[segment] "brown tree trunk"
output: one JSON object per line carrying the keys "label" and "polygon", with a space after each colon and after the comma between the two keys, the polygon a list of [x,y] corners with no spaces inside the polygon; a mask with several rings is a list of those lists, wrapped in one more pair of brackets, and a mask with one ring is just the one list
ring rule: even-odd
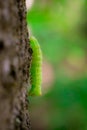
{"label": "brown tree trunk", "polygon": [[30,130],[30,123],[29,118],[30,118],[29,114],[27,96],[27,90],[29,75],[29,70],[32,52],[31,48],[29,46],[28,33],[26,19],[26,11],[25,0],[1,0],[0,3],[0,130]]}

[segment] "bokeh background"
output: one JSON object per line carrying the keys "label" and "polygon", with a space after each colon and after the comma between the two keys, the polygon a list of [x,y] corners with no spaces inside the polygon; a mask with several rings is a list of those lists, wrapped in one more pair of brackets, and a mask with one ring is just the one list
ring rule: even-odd
{"label": "bokeh background", "polygon": [[29,97],[30,106],[29,108],[30,110],[32,130],[87,130],[87,0],[28,0],[26,1],[27,9],[27,21],[30,35],[34,35],[38,40],[41,46],[43,54],[43,74],[42,93],[43,93],[41,97]]}

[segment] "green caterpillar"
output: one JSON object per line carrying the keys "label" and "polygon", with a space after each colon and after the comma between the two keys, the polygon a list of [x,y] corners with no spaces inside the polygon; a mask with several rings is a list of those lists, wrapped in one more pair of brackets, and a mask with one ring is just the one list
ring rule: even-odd
{"label": "green caterpillar", "polygon": [[33,51],[32,58],[31,66],[30,71],[30,78],[31,88],[29,92],[29,95],[32,96],[34,95],[35,96],[41,95],[41,91],[42,77],[42,52],[39,44],[36,38],[32,36],[31,38],[30,36],[30,45]]}

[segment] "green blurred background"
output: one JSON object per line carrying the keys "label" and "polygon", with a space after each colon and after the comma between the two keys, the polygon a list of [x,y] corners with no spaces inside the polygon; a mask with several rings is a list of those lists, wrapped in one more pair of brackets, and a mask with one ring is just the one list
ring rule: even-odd
{"label": "green blurred background", "polygon": [[34,35],[38,40],[41,46],[43,54],[43,76],[42,91],[43,95],[40,97],[30,97],[29,100],[30,104],[29,108],[31,112],[31,120],[32,130],[87,130],[87,0],[27,0],[27,21],[30,35]]}

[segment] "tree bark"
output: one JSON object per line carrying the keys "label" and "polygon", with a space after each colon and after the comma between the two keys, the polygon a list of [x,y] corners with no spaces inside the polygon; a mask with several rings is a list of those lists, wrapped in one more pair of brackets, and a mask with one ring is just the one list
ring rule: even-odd
{"label": "tree bark", "polygon": [[29,75],[29,69],[31,61],[32,51],[32,50],[29,45],[28,33],[26,19],[26,9],[25,0],[1,0],[0,3],[0,130],[30,130],[30,119],[28,107],[27,94],[27,90]]}

